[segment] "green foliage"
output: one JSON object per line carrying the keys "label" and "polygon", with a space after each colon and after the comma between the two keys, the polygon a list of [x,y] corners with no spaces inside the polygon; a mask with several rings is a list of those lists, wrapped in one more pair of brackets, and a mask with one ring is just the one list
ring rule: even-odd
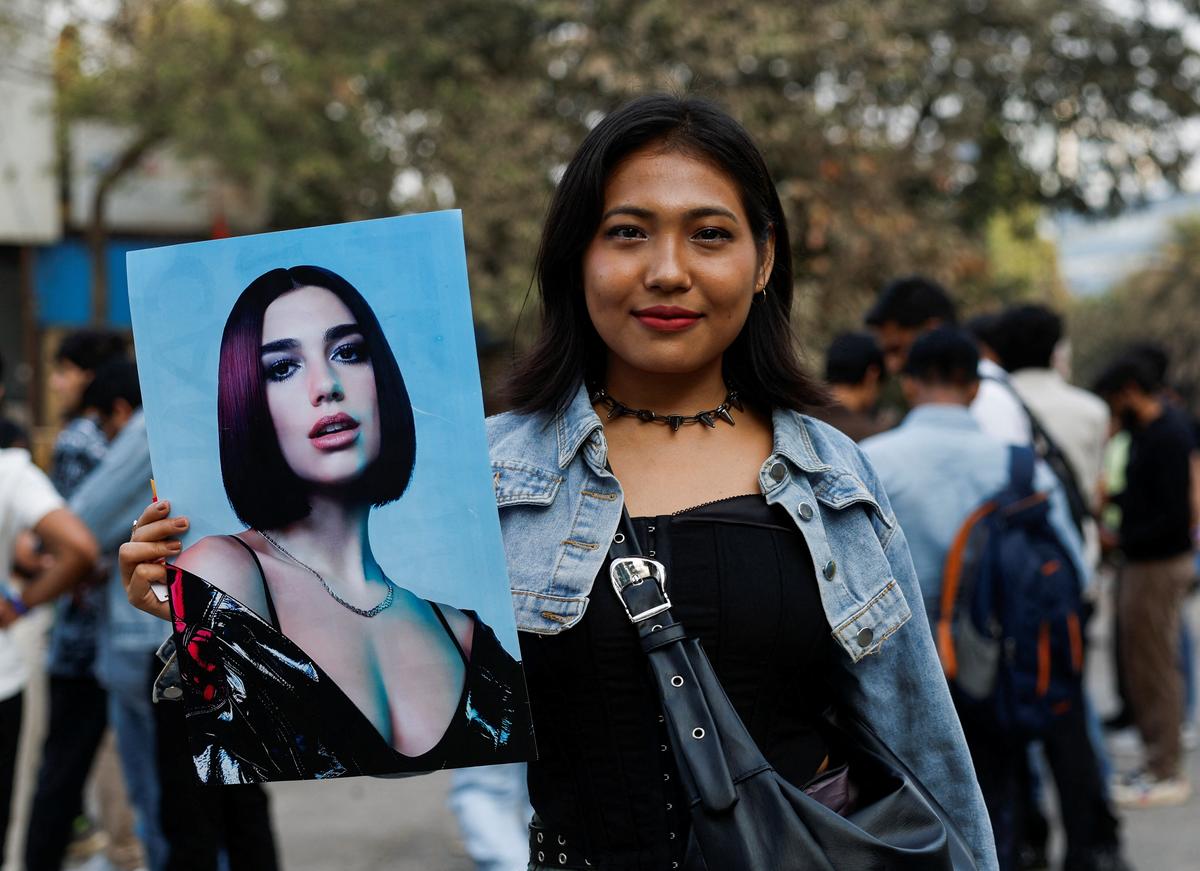
{"label": "green foliage", "polygon": [[1173,382],[1191,391],[1200,390],[1200,215],[1178,220],[1173,226],[1171,236],[1149,266],[1137,272],[1105,295],[1077,302],[1070,318],[1074,352],[1074,366],[1081,383],[1088,384],[1124,349],[1137,342],[1152,341],[1161,344],[1170,354],[1172,363],[1169,375]]}
{"label": "green foliage", "polygon": [[[824,334],[857,319],[875,288],[895,274],[922,271],[975,295],[1000,289],[1014,295],[1054,293],[1054,278],[1037,275],[1045,250],[1009,242],[1023,238],[1014,228],[1042,205],[1118,210],[1153,186],[1176,180],[1191,154],[1178,137],[1178,121],[1197,112],[1200,60],[1175,28],[1121,16],[1102,0],[958,0],[924,4],[898,0],[815,0],[805,3],[644,0],[443,0],[434,4],[384,0],[127,0],[84,46],[77,73],[66,81],[63,104],[69,116],[97,115],[161,135],[185,153],[212,157],[234,178],[268,178],[275,226],[291,227],[454,205],[464,209],[477,317],[498,336],[510,334],[529,285],[539,226],[554,179],[591,123],[632,95],[660,89],[710,96],[727,106],[753,133],[768,157],[792,224],[804,330]],[[1028,263],[995,262],[1019,249]]]}

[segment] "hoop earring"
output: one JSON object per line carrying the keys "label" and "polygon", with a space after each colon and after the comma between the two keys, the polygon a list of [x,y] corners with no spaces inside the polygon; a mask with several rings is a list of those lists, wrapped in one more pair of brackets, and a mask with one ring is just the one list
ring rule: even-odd
{"label": "hoop earring", "polygon": [[767,289],[765,283],[753,294],[755,302],[764,302],[767,296]]}

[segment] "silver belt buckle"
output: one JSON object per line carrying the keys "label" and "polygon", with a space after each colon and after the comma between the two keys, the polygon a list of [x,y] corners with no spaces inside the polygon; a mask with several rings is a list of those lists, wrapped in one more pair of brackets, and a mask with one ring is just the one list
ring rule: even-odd
{"label": "silver belt buckle", "polygon": [[[620,600],[627,615],[632,622],[636,623],[670,609],[671,605],[665,586],[666,570],[663,564],[655,560],[642,557],[621,557],[611,561],[610,568],[611,583]],[[640,585],[649,580],[654,581],[658,587],[663,603],[635,614],[631,612],[625,599],[624,592],[627,588]]]}

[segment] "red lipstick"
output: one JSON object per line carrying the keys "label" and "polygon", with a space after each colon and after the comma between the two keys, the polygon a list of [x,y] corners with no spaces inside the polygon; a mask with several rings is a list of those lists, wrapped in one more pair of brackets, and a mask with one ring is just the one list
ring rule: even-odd
{"label": "red lipstick", "polygon": [[323,451],[333,451],[342,449],[354,443],[357,439],[359,424],[354,418],[342,411],[336,414],[323,417],[314,424],[308,435],[314,447]]}
{"label": "red lipstick", "polygon": [[703,317],[701,313],[677,306],[653,306],[631,312],[643,325],[653,330],[661,332],[676,332],[685,330],[697,323]]}

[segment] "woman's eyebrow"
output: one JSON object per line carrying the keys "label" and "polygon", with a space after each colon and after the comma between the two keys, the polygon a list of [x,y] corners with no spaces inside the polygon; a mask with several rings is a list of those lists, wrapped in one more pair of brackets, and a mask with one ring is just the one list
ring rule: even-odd
{"label": "woman's eyebrow", "polygon": [[326,331],[324,336],[325,342],[332,342],[349,335],[360,334],[362,331],[359,325],[355,323],[348,323],[331,327]]}
{"label": "woman's eyebrow", "polygon": [[299,343],[296,339],[288,338],[273,341],[262,345],[260,351],[262,355],[280,351],[291,350],[299,347]]}
{"label": "woman's eyebrow", "polygon": [[[726,208],[715,206],[703,206],[687,210],[684,214],[685,220],[694,220],[700,218],[717,216],[724,217],[737,224],[738,220],[735,214]],[[653,218],[655,213],[651,210],[641,207],[630,205],[619,205],[605,212],[602,217],[602,221],[606,220],[615,215],[627,215],[644,219]]]}

